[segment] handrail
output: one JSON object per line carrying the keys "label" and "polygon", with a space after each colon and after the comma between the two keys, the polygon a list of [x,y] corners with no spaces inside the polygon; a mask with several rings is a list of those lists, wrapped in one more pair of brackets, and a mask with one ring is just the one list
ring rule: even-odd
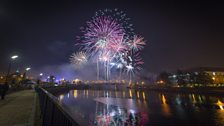
{"label": "handrail", "polygon": [[36,90],[39,96],[40,102],[41,113],[42,121],[42,126],[78,126],[78,123],[74,121],[74,120],[64,108],[59,104],[58,99],[46,90],[42,88],[39,88]]}

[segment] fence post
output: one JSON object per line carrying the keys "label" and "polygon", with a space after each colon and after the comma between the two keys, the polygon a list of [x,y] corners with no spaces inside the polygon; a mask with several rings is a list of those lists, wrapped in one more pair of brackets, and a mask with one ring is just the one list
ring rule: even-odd
{"label": "fence post", "polygon": [[[48,103],[48,96],[45,94],[43,94],[45,98],[44,98],[43,111],[43,124],[42,122],[43,126],[44,126],[46,121],[45,119],[46,117],[46,110]],[[42,93],[44,93],[43,90]]]}
{"label": "fence post", "polygon": [[40,100],[41,113],[42,121],[42,126],[59,126],[57,125],[66,126],[78,126],[78,125],[66,111],[59,105],[56,97],[46,91],[45,89],[39,88],[37,92]]}

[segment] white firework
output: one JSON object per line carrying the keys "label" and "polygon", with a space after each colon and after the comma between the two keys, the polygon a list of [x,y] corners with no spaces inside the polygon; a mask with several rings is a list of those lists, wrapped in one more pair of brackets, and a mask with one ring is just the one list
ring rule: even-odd
{"label": "white firework", "polygon": [[88,56],[85,52],[81,51],[82,52],[73,53],[70,58],[70,62],[74,65],[75,65],[76,68],[79,68],[86,64],[88,60]]}

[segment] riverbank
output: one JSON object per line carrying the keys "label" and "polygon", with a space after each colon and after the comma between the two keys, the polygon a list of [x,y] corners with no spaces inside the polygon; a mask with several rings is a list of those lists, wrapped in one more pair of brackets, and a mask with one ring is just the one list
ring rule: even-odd
{"label": "riverbank", "polygon": [[24,90],[12,93],[6,95],[5,100],[0,100],[0,126],[32,126],[34,122],[35,104],[35,92],[32,90]]}
{"label": "riverbank", "polygon": [[156,86],[141,86],[143,87],[135,86],[131,87],[131,88],[124,85],[104,84],[97,84],[93,85],[89,84],[87,85],[73,85],[55,86],[44,88],[46,89],[50,92],[54,94],[57,94],[63,92],[67,92],[70,90],[76,89],[81,90],[87,89],[100,90],[130,90],[128,89],[136,90],[153,91],[161,92],[174,93],[188,93],[205,94],[221,96],[224,96],[224,87],[174,87]]}
{"label": "riverbank", "polygon": [[216,95],[220,96],[224,96],[224,88],[222,87],[193,87],[195,88],[187,87],[148,87],[144,89],[133,88],[137,90],[142,90],[157,91],[162,92],[177,93],[190,93],[203,94]]}

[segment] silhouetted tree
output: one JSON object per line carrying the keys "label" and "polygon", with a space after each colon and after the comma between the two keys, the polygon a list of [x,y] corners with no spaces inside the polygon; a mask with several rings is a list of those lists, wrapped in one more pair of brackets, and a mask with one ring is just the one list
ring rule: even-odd
{"label": "silhouetted tree", "polygon": [[182,72],[184,71],[179,70],[178,69],[176,73],[177,77],[177,82],[179,85],[186,86],[187,82],[186,79],[186,75],[187,77],[186,73]]}

